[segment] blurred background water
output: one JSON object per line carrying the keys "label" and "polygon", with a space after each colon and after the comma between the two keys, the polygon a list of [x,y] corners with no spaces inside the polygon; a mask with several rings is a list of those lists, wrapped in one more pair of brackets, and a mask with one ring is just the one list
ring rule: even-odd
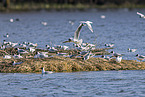
{"label": "blurred background water", "polygon": [[[1,44],[3,40],[22,43],[23,42],[29,42],[38,43],[38,48],[45,48],[45,44],[54,45],[65,45],[72,46],[72,44],[70,43],[63,44],[62,42],[73,36],[75,31],[79,25],[79,22],[88,20],[93,22],[92,26],[93,26],[94,33],[91,33],[87,27],[83,27],[81,31],[80,36],[85,42],[96,44],[96,48],[104,48],[105,43],[114,43],[115,45],[114,51],[119,53],[124,54],[123,59],[132,60],[136,60],[135,55],[138,54],[145,55],[144,48],[145,50],[145,27],[145,20],[139,17],[136,13],[137,11],[145,13],[145,9],[108,9],[104,10],[90,9],[92,10],[78,11],[43,11],[45,10],[39,11],[24,12],[14,13],[0,13],[0,34]],[[1,96],[22,97],[27,96],[44,97],[42,96],[51,97],[62,97],[66,96],[77,97],[94,97],[98,96],[105,97],[103,96],[110,97],[114,96],[125,97],[141,97],[145,96],[145,89],[144,82],[145,84],[144,70],[140,71],[109,71],[87,72],[65,73],[56,73],[48,75],[43,76],[40,74],[19,74],[7,73],[9,74],[1,73],[0,76],[0,86]],[[127,51],[128,48],[135,48],[138,50],[133,53]],[[6,38],[2,36],[9,32],[10,37]],[[42,25],[41,22],[47,22],[46,26]],[[69,21],[73,21],[74,25],[70,25]],[[103,14],[106,18],[102,19],[101,17]],[[8,21],[12,18],[14,22]],[[14,19],[20,19],[17,21]]]}

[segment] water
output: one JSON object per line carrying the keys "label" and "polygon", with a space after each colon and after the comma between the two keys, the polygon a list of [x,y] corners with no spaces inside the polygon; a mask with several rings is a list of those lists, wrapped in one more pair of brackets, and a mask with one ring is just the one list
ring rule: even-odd
{"label": "water", "polygon": [[[104,48],[105,43],[115,43],[115,47],[113,50],[116,52],[124,54],[123,59],[132,60],[136,60],[135,55],[137,54],[141,54],[145,55],[144,49],[145,35],[145,21],[139,17],[136,13],[137,11],[145,13],[145,9],[114,9],[100,10],[92,9],[94,10],[78,11],[45,11],[31,12],[9,13],[0,13],[0,34],[1,43],[5,39],[9,41],[22,43],[23,41],[37,43],[39,48],[45,48],[45,44],[54,45],[66,45],[71,46],[71,43],[63,44],[62,42],[73,36],[75,31],[79,24],[79,21],[84,20],[89,20],[93,22],[94,33],[90,32],[87,27],[83,27],[80,34],[80,38],[81,38],[86,42],[97,44],[97,48]],[[57,73],[46,75],[42,77],[41,74],[23,74],[15,73],[17,74],[9,73],[5,74],[4,72],[0,74],[0,91],[1,96],[21,97],[28,96],[40,97],[44,96],[49,97],[69,97],[67,96],[76,97],[97,97],[95,96],[104,97],[110,97],[115,96],[126,97],[141,97],[145,96],[145,89],[144,82],[145,84],[145,79],[144,75],[145,71],[110,71],[88,72],[64,73]],[[127,52],[127,48],[135,48],[138,50],[134,53]],[[11,18],[15,19],[19,17],[20,21],[9,22],[10,17]],[[2,36],[7,33],[11,36],[7,39]],[[47,27],[40,23],[44,21],[48,23]],[[106,17],[104,20],[99,17],[104,14]],[[74,25],[69,24],[69,20],[74,21]]]}
{"label": "water", "polygon": [[[145,41],[145,27],[144,29],[145,24],[144,19],[139,18],[139,16],[135,13],[138,11],[144,13],[145,13],[145,9],[115,9],[97,10],[93,9],[95,10],[79,11],[44,11],[32,12],[10,13],[0,13],[0,30],[1,34],[0,36],[1,42],[6,38],[3,38],[3,34],[9,33],[10,37],[6,40],[8,41],[17,42],[21,43],[25,41],[28,42],[38,43],[38,47],[45,48],[46,43],[47,44],[52,45],[65,45],[72,46],[71,42],[65,44],[61,42],[65,41],[74,36],[74,33],[78,26],[79,26],[79,22],[83,20],[89,20],[93,22],[93,27],[94,33],[91,33],[87,27],[83,27],[80,34],[80,38],[85,42],[97,44],[96,48],[104,48],[105,43],[115,43],[115,47],[114,51],[118,53],[124,54],[123,59],[132,60],[136,60],[135,55],[138,54],[145,55],[144,49],[145,47],[144,43]],[[127,52],[128,48],[136,48],[138,52],[132,53]],[[14,21],[13,23],[9,22],[10,17],[14,19],[19,18],[20,21]],[[104,19],[100,19],[101,15],[105,15],[107,17]],[[41,22],[47,22],[47,26],[42,25]],[[69,24],[69,21],[74,21],[74,25]],[[109,52],[111,51],[113,50],[109,50]]]}
{"label": "water", "polygon": [[0,93],[2,97],[29,97],[58,97],[144,97],[145,95],[145,75],[144,77],[145,71],[95,71],[93,72],[85,72],[65,73],[58,73],[50,74],[42,76],[41,74],[25,74],[13,73],[15,74],[9,73],[5,74],[5,73],[0,74],[0,89],[1,93]]}

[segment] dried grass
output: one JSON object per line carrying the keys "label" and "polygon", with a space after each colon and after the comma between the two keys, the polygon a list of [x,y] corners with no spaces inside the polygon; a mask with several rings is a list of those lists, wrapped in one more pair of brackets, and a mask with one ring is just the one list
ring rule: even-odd
{"label": "dried grass", "polygon": [[[144,70],[145,68],[145,62],[138,62],[134,60],[122,60],[122,62],[120,63],[118,63],[113,59],[109,61],[105,59],[101,58],[91,58],[87,60],[83,60],[80,58],[76,58],[72,59],[67,57],[53,56],[55,57],[46,58],[42,59],[38,58],[37,59],[33,58],[34,54],[29,54],[24,56],[32,56],[32,58],[15,59],[3,59],[3,58],[1,55],[0,60],[0,72],[7,73],[15,73],[13,72],[22,73],[27,73],[25,72],[34,73],[41,72],[41,67],[45,67],[45,70],[49,71],[60,72],[66,72],[83,71],[97,71],[104,70],[102,71],[109,70]],[[16,62],[20,62],[22,61],[23,63],[19,65],[12,66],[12,62],[14,61]],[[11,53],[15,53],[16,52],[12,49],[10,49],[9,52],[6,49],[6,52]],[[0,52],[2,55],[3,53],[5,51]],[[101,53],[103,49],[100,49]],[[69,53],[71,51],[65,51]],[[50,53],[51,55],[55,53]],[[14,51],[11,51],[12,50]],[[98,51],[99,53],[99,50]]]}

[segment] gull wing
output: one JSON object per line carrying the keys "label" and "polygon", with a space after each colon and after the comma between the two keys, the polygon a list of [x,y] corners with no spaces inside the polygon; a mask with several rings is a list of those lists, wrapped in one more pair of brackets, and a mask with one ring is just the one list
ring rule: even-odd
{"label": "gull wing", "polygon": [[92,33],[93,31],[93,29],[91,25],[93,23],[89,21],[86,21],[86,23],[88,27],[91,31]]}
{"label": "gull wing", "polygon": [[66,43],[71,41],[65,41],[62,43]]}
{"label": "gull wing", "polygon": [[145,58],[145,56],[141,55],[140,54],[139,58]]}
{"label": "gull wing", "polygon": [[79,43],[74,41],[70,40],[72,41],[64,41],[63,43],[73,42],[73,43],[77,44]]}
{"label": "gull wing", "polygon": [[81,23],[77,29],[74,34],[74,39],[78,40],[79,39],[80,31],[83,25],[83,23]]}
{"label": "gull wing", "polygon": [[138,12],[136,13],[142,17],[143,17],[145,16],[141,13]]}
{"label": "gull wing", "polygon": [[91,31],[92,33],[93,31],[93,29],[91,25],[93,22],[89,21],[80,21],[80,23],[86,24]]}

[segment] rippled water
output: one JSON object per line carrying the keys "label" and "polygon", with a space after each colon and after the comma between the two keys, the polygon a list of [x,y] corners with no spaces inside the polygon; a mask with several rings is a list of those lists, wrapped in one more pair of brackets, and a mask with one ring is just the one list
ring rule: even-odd
{"label": "rippled water", "polygon": [[65,73],[58,73],[50,74],[42,76],[41,74],[19,74],[17,73],[13,74],[11,73],[5,74],[6,73],[0,74],[0,86],[1,96],[5,96],[6,97],[10,96],[17,97],[26,97],[30,96],[35,97],[144,97],[145,95],[145,71],[98,71],[96,72],[85,72]]}
{"label": "rippled water", "polygon": [[[90,32],[87,27],[83,27],[81,33],[80,37],[86,42],[97,44],[97,48],[105,48],[104,43],[115,43],[115,47],[113,50],[116,52],[124,54],[123,59],[132,59],[136,60],[135,55],[137,54],[141,54],[145,55],[144,48],[145,50],[145,20],[140,18],[136,13],[137,11],[145,13],[145,9],[117,9],[97,10],[93,10],[79,11],[45,11],[31,12],[9,13],[0,13],[0,34],[1,43],[5,39],[3,36],[4,34],[9,33],[10,37],[5,40],[9,41],[22,43],[23,41],[29,42],[38,43],[38,47],[45,48],[45,44],[54,45],[66,45],[70,46],[73,45],[69,43],[63,44],[62,42],[73,36],[75,31],[79,24],[79,21],[84,20],[89,20],[93,22],[94,33]],[[20,96],[25,97],[30,96],[40,97],[44,96],[49,97],[62,97],[66,96],[77,97],[94,97],[98,96],[105,97],[103,96],[110,97],[115,96],[124,97],[141,97],[145,96],[145,77],[144,75],[145,71],[101,71],[97,72],[87,72],[65,73],[56,73],[43,76],[40,74],[23,74],[15,73],[17,74],[7,73],[9,74],[1,73],[0,76],[0,92],[1,96],[11,96],[16,97]],[[132,53],[126,52],[128,48],[136,48],[138,52]],[[15,19],[19,17],[20,21],[9,22],[10,17],[11,18]],[[40,23],[44,21],[48,23],[46,27]],[[104,20],[99,17],[104,14],[106,17]],[[74,25],[69,24],[69,20],[74,21]]]}
{"label": "rippled water", "polygon": [[[145,33],[145,27],[144,29],[145,24],[144,19],[139,18],[139,16],[135,13],[138,11],[144,13],[145,13],[145,9],[115,9],[97,10],[93,9],[95,10],[77,11],[44,11],[32,12],[10,13],[0,13],[0,21],[1,43],[4,38],[3,39],[3,34],[9,33],[10,37],[6,40],[8,41],[17,42],[21,43],[25,41],[28,42],[38,43],[38,47],[45,48],[46,43],[47,44],[52,45],[65,45],[72,46],[72,44],[70,43],[63,44],[62,42],[68,40],[68,37],[69,38],[73,37],[74,33],[78,26],[80,21],[85,20],[89,20],[93,22],[93,25],[94,33],[90,32],[87,27],[83,27],[80,34],[80,38],[81,38],[86,42],[93,43],[97,45],[97,48],[105,48],[104,44],[107,43],[115,43],[115,49],[112,49],[116,52],[124,54],[123,59],[136,59],[135,56],[137,54],[141,54],[145,55],[144,49],[145,47],[145,37],[144,39]],[[136,48],[138,52],[132,53],[127,52],[128,48]],[[13,23],[9,22],[10,17],[14,19],[19,18],[20,21],[14,21]],[[44,21],[47,22],[47,26],[41,25],[43,24],[40,23]],[[107,17],[104,19],[100,19],[101,15],[105,15]],[[69,21],[73,21],[74,25],[69,24]]]}

